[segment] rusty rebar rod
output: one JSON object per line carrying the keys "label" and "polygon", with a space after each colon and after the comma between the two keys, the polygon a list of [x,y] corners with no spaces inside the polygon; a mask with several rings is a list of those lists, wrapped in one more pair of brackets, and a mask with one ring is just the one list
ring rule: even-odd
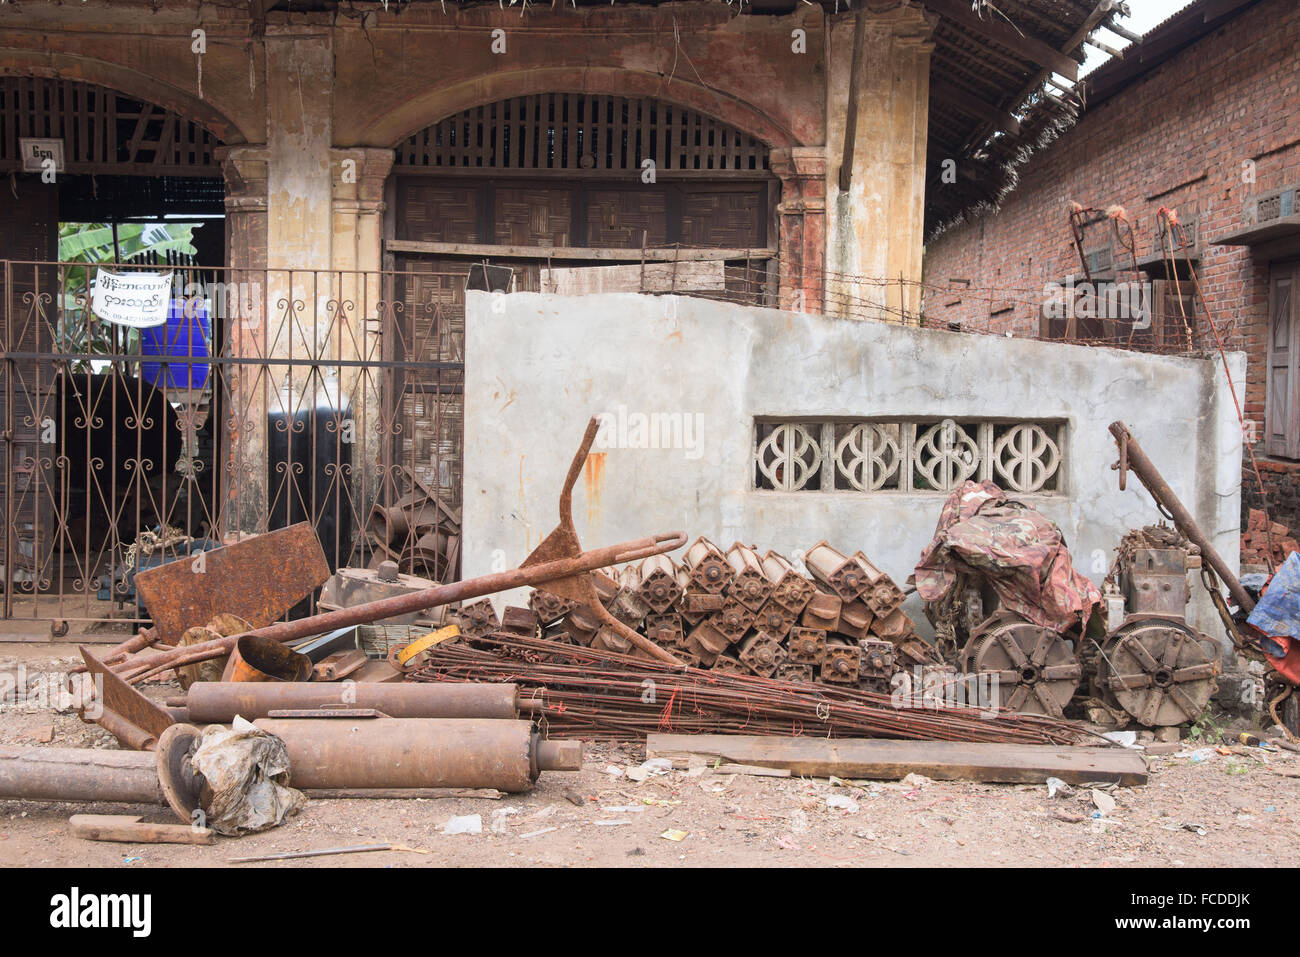
{"label": "rusty rebar rod", "polygon": [[671,729],[691,733],[813,734],[834,737],[882,737],[983,742],[1074,743],[1081,733],[1072,723],[1042,716],[1018,714],[992,708],[915,706],[915,700],[899,701],[887,694],[688,668],[671,668],[650,660],[532,638],[498,634],[474,640],[491,652],[459,645],[439,647],[427,665],[412,676],[419,681],[508,681],[519,685],[521,701],[535,698],[534,716],[552,732],[630,741],[651,732]]}

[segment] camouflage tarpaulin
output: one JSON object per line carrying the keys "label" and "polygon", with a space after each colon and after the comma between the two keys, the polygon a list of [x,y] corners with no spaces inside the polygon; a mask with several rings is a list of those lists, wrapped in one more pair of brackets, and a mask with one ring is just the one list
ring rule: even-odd
{"label": "camouflage tarpaulin", "polygon": [[918,593],[926,602],[943,599],[961,575],[983,576],[995,591],[1003,607],[1016,612],[1032,622],[1059,632],[1087,619],[1102,600],[1100,591],[1089,579],[1075,571],[1059,527],[1028,505],[1008,499],[996,483],[967,481],[946,500],[932,542],[924,549],[914,574]]}

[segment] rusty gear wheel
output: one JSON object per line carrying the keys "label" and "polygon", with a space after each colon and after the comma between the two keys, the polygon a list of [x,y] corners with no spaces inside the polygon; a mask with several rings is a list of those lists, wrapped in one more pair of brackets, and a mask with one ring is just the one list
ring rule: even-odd
{"label": "rusty gear wheel", "polygon": [[1140,724],[1150,727],[1171,726],[1194,720],[1200,716],[1215,690],[1218,667],[1202,646],[1200,634],[1177,620],[1151,617],[1131,620],[1115,631],[1104,644],[1098,663],[1098,681],[1108,703],[1120,706]]}
{"label": "rusty gear wheel", "polygon": [[968,672],[989,672],[997,675],[999,704],[1009,711],[1062,717],[1081,680],[1082,669],[1063,637],[1049,629],[1034,624],[1010,612],[1002,611],[988,618],[974,630],[963,654],[963,667]]}

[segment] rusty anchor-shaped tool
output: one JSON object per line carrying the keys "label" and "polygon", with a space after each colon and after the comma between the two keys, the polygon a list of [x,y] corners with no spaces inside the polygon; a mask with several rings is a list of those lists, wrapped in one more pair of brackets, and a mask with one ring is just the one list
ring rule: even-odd
{"label": "rusty anchor-shaped tool", "polygon": [[[582,470],[599,429],[599,419],[593,416],[588,425],[582,443],[570,466],[559,500],[559,524],[521,564],[522,568],[580,555],[582,550],[571,515],[573,488]],[[591,571],[576,574],[547,582],[545,586],[547,591],[578,602],[588,607],[599,620],[640,649],[658,660],[668,664],[685,667],[685,663],[614,617],[601,602],[595,588]]]}

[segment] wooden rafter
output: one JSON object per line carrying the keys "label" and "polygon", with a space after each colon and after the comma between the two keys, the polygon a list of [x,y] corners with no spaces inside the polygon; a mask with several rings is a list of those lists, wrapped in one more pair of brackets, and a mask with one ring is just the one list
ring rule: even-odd
{"label": "wooden rafter", "polygon": [[1019,121],[1011,114],[969,92],[938,78],[933,78],[930,85],[931,93],[934,97],[960,111],[985,120],[998,128],[1014,136],[1019,136],[1021,129]]}
{"label": "wooden rafter", "polygon": [[1077,81],[1079,65],[1077,61],[1049,44],[1029,34],[1023,34],[1012,25],[995,17],[983,18],[973,13],[969,4],[963,0],[924,0],[927,7],[973,34],[1022,54],[1040,66],[1065,76],[1072,81]]}

